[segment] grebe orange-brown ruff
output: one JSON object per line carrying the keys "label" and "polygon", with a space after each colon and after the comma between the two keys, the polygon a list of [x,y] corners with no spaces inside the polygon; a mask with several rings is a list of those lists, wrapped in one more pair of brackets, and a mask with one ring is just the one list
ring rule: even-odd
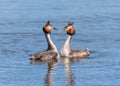
{"label": "grebe orange-brown ruff", "polygon": [[65,43],[62,48],[60,53],[61,55],[61,56],[75,58],[79,58],[77,57],[82,58],[90,55],[90,54],[88,49],[84,50],[73,50],[70,48],[70,44],[72,36],[75,34],[75,29],[74,31],[73,23],[68,23],[68,25],[64,27],[64,30],[67,32],[68,36],[65,42]]}
{"label": "grebe orange-brown ruff", "polygon": [[49,23],[51,22],[49,21],[48,21],[43,28],[43,32],[45,33],[45,36],[47,40],[48,45],[48,49],[44,51],[39,52],[35,54],[30,54],[30,58],[29,58],[32,62],[37,61],[48,61],[54,59],[56,59],[57,61],[58,57],[58,53],[57,49],[55,45],[52,41],[50,35],[52,29],[57,29]]}

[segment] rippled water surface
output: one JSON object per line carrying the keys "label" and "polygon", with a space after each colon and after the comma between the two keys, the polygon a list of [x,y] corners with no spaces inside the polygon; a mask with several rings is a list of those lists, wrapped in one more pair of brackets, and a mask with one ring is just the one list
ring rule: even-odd
{"label": "rippled water surface", "polygon": [[[120,86],[120,0],[53,0],[49,1],[43,0],[0,0],[0,86]],[[77,33],[73,36],[71,44],[71,48],[76,49],[82,49],[89,48],[91,53],[90,57],[86,59],[78,60],[74,62],[69,61],[67,58],[60,58],[57,63],[45,63],[39,62],[31,64],[28,58],[30,53],[34,53],[38,51],[43,50],[47,48],[47,44],[42,29],[43,25],[50,19],[52,25],[56,26],[58,29],[62,29],[69,21],[74,23],[74,27]],[[64,43],[67,36],[65,32],[61,33],[58,31],[52,31],[51,37],[60,52],[60,49]]]}

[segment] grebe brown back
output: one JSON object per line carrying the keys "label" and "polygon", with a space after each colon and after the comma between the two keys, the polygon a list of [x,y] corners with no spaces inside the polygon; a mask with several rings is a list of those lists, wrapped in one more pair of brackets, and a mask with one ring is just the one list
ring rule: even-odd
{"label": "grebe brown back", "polygon": [[84,50],[74,50],[70,48],[70,44],[72,37],[75,33],[75,30],[73,26],[73,23],[68,23],[68,25],[64,27],[64,30],[67,32],[68,36],[62,48],[60,53],[61,55],[61,56],[75,58],[79,58],[77,57],[82,58],[90,55],[88,48]]}
{"label": "grebe brown back", "polygon": [[43,29],[43,33],[44,31],[47,42],[48,46],[47,50],[39,52],[34,54],[30,54],[30,58],[28,58],[32,61],[30,62],[39,61],[43,61],[41,62],[46,61],[47,61],[55,59],[57,60],[59,55],[57,49],[55,45],[52,41],[50,35],[52,29],[57,29],[49,23],[51,22],[49,21],[44,25]]}

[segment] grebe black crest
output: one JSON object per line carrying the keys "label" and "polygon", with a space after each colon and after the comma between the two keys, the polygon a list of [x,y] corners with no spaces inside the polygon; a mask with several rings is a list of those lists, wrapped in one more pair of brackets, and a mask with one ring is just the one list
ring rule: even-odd
{"label": "grebe black crest", "polygon": [[50,21],[49,21],[44,25],[43,30],[43,32],[47,34],[50,34],[52,29],[56,30],[56,28],[50,24]]}
{"label": "grebe black crest", "polygon": [[68,25],[64,27],[64,30],[68,33],[66,34],[73,35],[75,34],[75,31],[73,25],[73,21],[72,23],[68,23]]}

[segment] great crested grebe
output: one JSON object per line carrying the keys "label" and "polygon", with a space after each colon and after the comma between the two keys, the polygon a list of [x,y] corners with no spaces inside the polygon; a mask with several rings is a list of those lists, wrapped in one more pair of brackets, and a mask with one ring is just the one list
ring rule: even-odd
{"label": "great crested grebe", "polygon": [[48,21],[43,28],[43,32],[45,33],[46,41],[47,39],[48,46],[47,50],[39,52],[35,54],[30,54],[30,58],[29,58],[32,62],[37,61],[48,61],[54,59],[58,60],[56,59],[58,59],[58,54],[59,56],[57,49],[55,45],[52,41],[50,35],[52,29],[54,29],[55,31],[56,28],[50,24],[50,21]]}
{"label": "great crested grebe", "polygon": [[61,56],[75,58],[79,58],[77,57],[81,58],[86,57],[90,55],[88,48],[84,50],[72,50],[70,47],[70,42],[72,37],[75,33],[74,26],[73,28],[73,23],[68,23],[68,25],[64,27],[64,30],[67,32],[68,36],[66,40],[64,45],[63,46],[60,53],[61,55]]}

